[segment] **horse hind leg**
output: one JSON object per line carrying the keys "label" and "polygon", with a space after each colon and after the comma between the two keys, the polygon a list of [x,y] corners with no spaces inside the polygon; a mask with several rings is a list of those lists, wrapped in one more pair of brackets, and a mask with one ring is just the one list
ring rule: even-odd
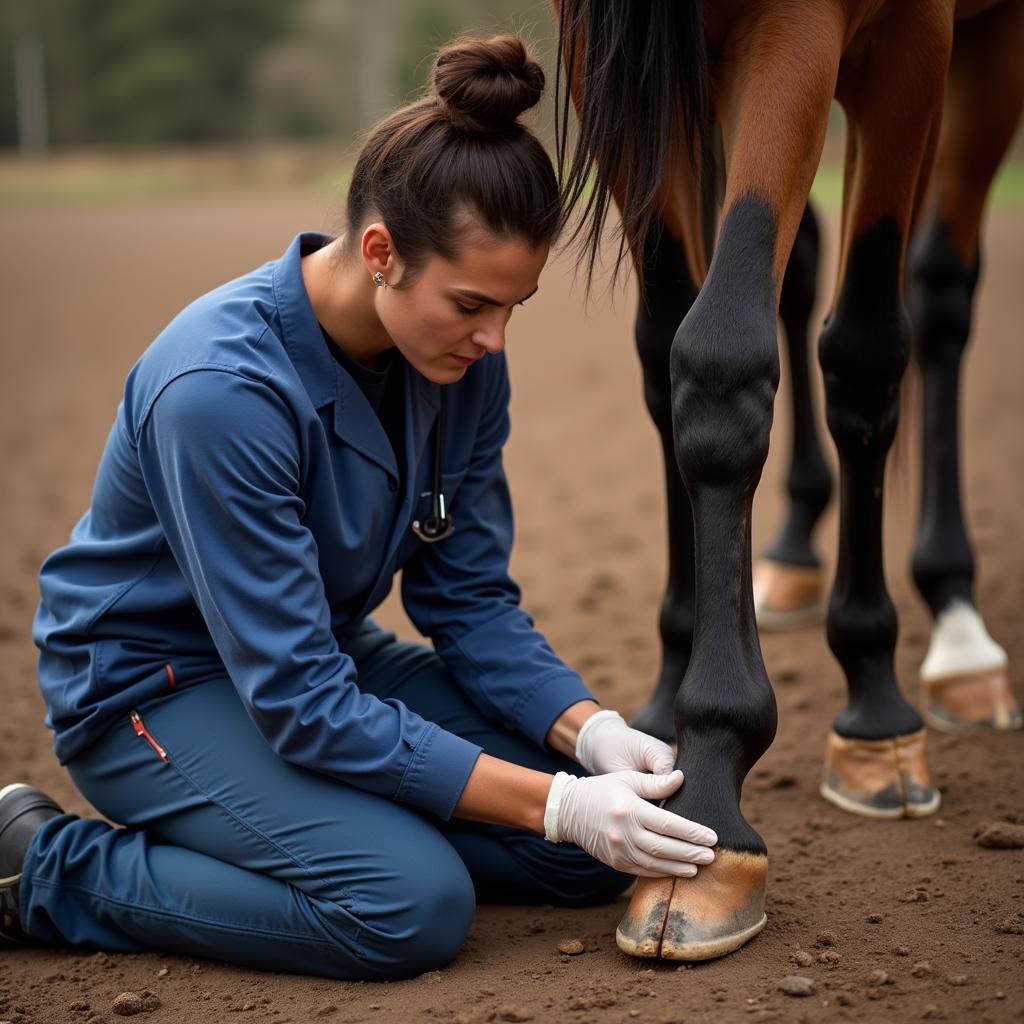
{"label": "horse hind leg", "polygon": [[[827,749],[821,795],[844,810],[874,818],[921,817],[937,810],[941,798],[928,776],[923,721],[899,690],[893,663],[898,618],[885,584],[883,564],[883,493],[885,461],[897,428],[900,381],[910,356],[910,327],[902,296],[903,263],[918,183],[927,172],[934,146],[950,44],[950,27],[940,16],[918,19],[903,8],[893,8],[860,61],[842,69],[837,96],[846,108],[857,160],[846,180],[847,196],[837,300],[819,339],[819,357],[824,375],[827,421],[839,454],[841,510],[837,572],[827,620],[828,641],[847,678],[848,704],[835,718]],[[892,103],[894,91],[903,101]]]}
{"label": "horse hind leg", "polygon": [[693,638],[694,608],[694,531],[690,500],[676,465],[673,436],[669,355],[675,332],[697,295],[681,241],[664,224],[651,241],[643,292],[640,297],[635,326],[636,347],[643,371],[645,403],[660,438],[665,469],[668,535],[668,579],[659,614],[662,661],[656,686],[648,702],[636,714],[630,724],[669,743],[675,742],[674,701],[689,662]]}
{"label": "horse hind leg", "polygon": [[825,619],[825,573],[811,543],[814,530],[831,497],[832,476],[821,449],[811,388],[808,345],[809,322],[815,302],[821,236],[815,214],[809,201],[802,216],[783,280],[779,309],[788,360],[791,422],[789,462],[786,484],[788,503],[786,517],[780,533],[753,566],[754,603],[760,631],[783,631],[802,628]]}
{"label": "horse hind leg", "polygon": [[928,723],[944,731],[968,728],[1020,729],[1022,714],[1012,692],[1006,653],[989,635],[973,599],[974,558],[961,511],[959,459],[959,382],[963,355],[970,335],[973,301],[980,263],[980,221],[989,188],[1019,120],[1024,102],[1024,68],[1019,59],[1024,40],[1024,3],[1005,3],[956,26],[943,124],[921,230],[910,259],[910,292],[915,329],[914,352],[923,384],[921,513],[911,567],[916,585],[935,620],[930,645],[920,675],[923,714]]}

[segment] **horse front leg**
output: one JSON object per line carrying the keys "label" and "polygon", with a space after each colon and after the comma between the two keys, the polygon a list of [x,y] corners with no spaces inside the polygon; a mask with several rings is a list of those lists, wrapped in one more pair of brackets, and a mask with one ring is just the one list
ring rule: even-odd
{"label": "horse front leg", "polygon": [[724,46],[715,98],[722,129],[727,180],[719,238],[702,290],[674,336],[671,355],[673,429],[677,462],[693,509],[695,552],[695,618],[693,651],[676,699],[677,765],[685,774],[684,786],[664,803],[669,810],[711,826],[720,837],[715,860],[691,879],[641,879],[616,935],[620,947],[633,955],[697,961],[722,955],[739,947],[764,928],[768,860],[765,842],[744,817],[740,805],[743,781],[774,738],[777,721],[775,698],[761,656],[752,593],[751,521],[753,497],[767,454],[778,373],[777,320],[781,282],[822,147],[844,30],[832,6],[808,2],[801,10],[806,31],[797,36],[787,33],[792,13],[767,5],[755,21],[739,24]]}
{"label": "horse front leg", "polygon": [[774,215],[762,199],[741,199],[727,214],[705,286],[676,333],[671,352],[673,425],[679,470],[692,504],[695,545],[696,601],[693,652],[675,700],[675,723],[679,746],[677,763],[688,781],[665,805],[670,811],[713,826],[720,837],[715,862],[692,880],[641,880],[617,935],[620,948],[634,955],[658,955],[673,959],[703,959],[729,952],[763,928],[767,853],[764,842],[739,811],[743,778],[772,742],[776,726],[775,698],[761,659],[751,589],[751,516],[753,496],[767,452],[778,371],[775,324],[776,292],[772,271],[775,237]]}
{"label": "horse front leg", "polygon": [[753,573],[754,602],[760,631],[794,630],[822,621],[825,613],[825,580],[823,567],[811,544],[814,530],[833,493],[831,472],[823,455],[812,396],[809,350],[809,323],[815,302],[821,235],[811,203],[804,210],[783,279],[779,308],[787,357],[791,421],[791,433],[786,488],[788,502],[784,522],[776,538],[755,563]]}

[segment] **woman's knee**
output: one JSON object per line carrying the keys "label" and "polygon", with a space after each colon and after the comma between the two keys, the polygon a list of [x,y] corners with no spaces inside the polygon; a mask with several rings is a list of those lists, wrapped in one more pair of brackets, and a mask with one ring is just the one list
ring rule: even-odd
{"label": "woman's knee", "polygon": [[359,923],[356,945],[368,979],[399,979],[442,968],[453,960],[463,945],[475,913],[476,903],[473,884],[463,864],[453,852],[451,862],[444,864],[423,862],[414,870],[390,879],[372,898],[364,901],[357,907]]}

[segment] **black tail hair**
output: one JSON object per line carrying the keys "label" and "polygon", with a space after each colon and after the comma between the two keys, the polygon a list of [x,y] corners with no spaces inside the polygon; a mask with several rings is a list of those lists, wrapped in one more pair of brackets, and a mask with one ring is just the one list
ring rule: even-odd
{"label": "black tail hair", "polygon": [[[561,0],[559,32],[559,67],[556,76],[556,148],[565,227],[585,197],[582,217],[569,236],[569,245],[578,243],[586,262],[589,292],[615,181],[622,179],[625,185],[621,211],[622,229],[612,277],[617,279],[628,245],[638,277],[643,280],[647,237],[659,219],[658,196],[667,162],[681,142],[687,150],[695,178],[699,181],[701,154],[707,154],[711,124],[709,63],[700,0]],[[583,80],[576,100],[579,127],[571,163],[566,167],[571,83],[578,74]],[[587,196],[591,165],[597,165],[593,191]]]}

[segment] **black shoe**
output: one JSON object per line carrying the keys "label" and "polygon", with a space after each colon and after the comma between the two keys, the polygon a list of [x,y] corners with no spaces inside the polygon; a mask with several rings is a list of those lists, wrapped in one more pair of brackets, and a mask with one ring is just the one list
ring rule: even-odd
{"label": "black shoe", "polygon": [[20,922],[20,884],[25,855],[34,835],[46,821],[65,813],[53,800],[38,790],[23,783],[14,783],[0,789],[0,946],[25,943],[27,939]]}

